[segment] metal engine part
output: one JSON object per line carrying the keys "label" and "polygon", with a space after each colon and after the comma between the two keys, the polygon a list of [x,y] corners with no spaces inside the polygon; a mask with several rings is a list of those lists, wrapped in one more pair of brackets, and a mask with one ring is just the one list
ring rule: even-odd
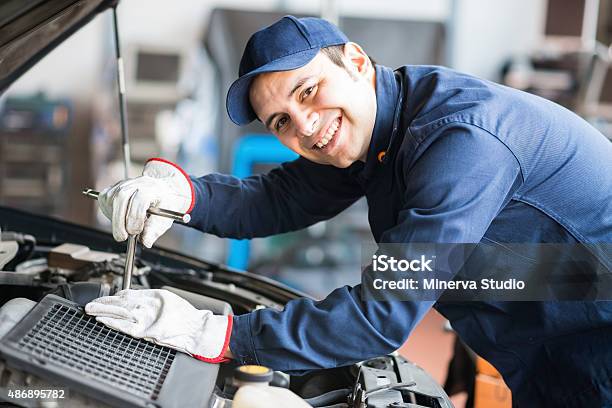
{"label": "metal engine part", "polygon": [[[35,375],[13,367],[8,366],[4,360],[0,359],[0,400],[7,401],[13,400],[8,397],[9,392],[21,391],[30,389],[43,390],[49,390],[58,389],[58,386],[42,379]],[[110,406],[73,392],[64,393],[64,398],[50,399],[20,399],[20,405],[29,408],[79,408],[83,407],[106,408]],[[34,301],[23,298],[15,298],[4,304],[0,309],[0,340],[37,304]]]}

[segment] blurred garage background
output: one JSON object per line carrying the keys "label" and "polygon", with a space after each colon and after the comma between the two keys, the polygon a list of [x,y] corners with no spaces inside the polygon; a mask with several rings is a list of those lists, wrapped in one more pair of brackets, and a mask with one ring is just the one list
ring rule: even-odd
{"label": "blurred garage background", "polygon": [[[125,61],[128,123],[132,161],[131,176],[137,176],[147,158],[159,156],[177,162],[191,174],[200,175],[218,171],[242,176],[263,171],[294,157],[257,123],[239,129],[226,117],[224,101],[227,88],[236,76],[241,53],[250,34],[286,14],[321,16],[337,23],[352,40],[360,44],[377,62],[394,68],[406,64],[443,65],[537,94],[557,102],[580,114],[612,140],[612,0],[431,0],[427,2],[398,0],[259,0],[175,0],[171,3],[158,0],[123,0],[118,9],[122,49]],[[0,204],[110,230],[110,224],[97,210],[96,203],[80,195],[83,188],[92,187],[99,190],[123,178],[112,18],[109,12],[72,36],[14,84],[0,100]],[[371,240],[365,202],[359,202],[335,219],[296,233],[249,242],[224,240],[175,226],[158,244],[193,256],[268,276],[320,298],[338,286],[360,282],[360,245]],[[444,320],[432,311],[401,351],[443,383],[447,377],[447,363],[453,351],[453,333],[444,330]],[[480,391],[501,407],[510,402],[493,371],[482,365]]]}

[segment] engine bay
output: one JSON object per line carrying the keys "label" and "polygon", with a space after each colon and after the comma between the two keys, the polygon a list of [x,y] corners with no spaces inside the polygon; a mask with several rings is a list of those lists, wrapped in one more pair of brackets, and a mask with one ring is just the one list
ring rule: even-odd
{"label": "engine bay", "polygon": [[[54,402],[59,407],[122,407],[126,406],[159,407],[189,406],[200,407],[231,407],[235,390],[230,385],[237,366],[231,362],[218,365],[205,363],[173,350],[131,337],[107,328],[82,312],[84,305],[97,297],[113,294],[123,286],[124,244],[114,242],[110,234],[80,226],[7,208],[0,208],[1,227],[0,258],[0,400],[16,406],[32,407],[43,406],[41,398],[15,398],[15,391],[57,390],[65,393],[43,401]],[[422,369],[396,354],[374,358],[350,366],[312,371],[300,376],[275,371],[270,386],[289,389],[311,407],[452,407],[450,401],[440,386]],[[132,289],[167,289],[182,297],[197,308],[211,310],[216,314],[241,314],[262,308],[281,310],[287,301],[305,295],[261,276],[235,271],[172,251],[156,248],[137,253],[131,284]]]}

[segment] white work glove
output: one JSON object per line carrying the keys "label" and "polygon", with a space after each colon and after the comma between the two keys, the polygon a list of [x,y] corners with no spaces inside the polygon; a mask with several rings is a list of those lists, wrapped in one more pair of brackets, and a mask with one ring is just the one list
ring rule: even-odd
{"label": "white work glove", "polygon": [[145,247],[151,248],[155,241],[171,227],[173,220],[168,218],[154,215],[147,216],[147,210],[152,206],[189,214],[195,202],[195,197],[191,180],[181,168],[171,162],[156,158],[148,161],[144,168],[142,176],[121,181],[101,192],[98,198],[100,208],[103,214],[112,221],[113,238],[118,241],[125,241],[129,235],[141,234],[140,239]]}
{"label": "white work glove", "polygon": [[136,338],[141,338],[163,346],[169,347],[188,354],[203,361],[211,363],[217,363],[225,361],[224,355],[228,348],[232,325],[232,316],[213,315],[212,311],[195,309],[190,303],[170,291],[158,289],[149,289],[145,290],[122,290],[115,295],[102,297],[94,300],[85,306],[86,313],[95,316],[97,321],[111,328],[122,332]]}

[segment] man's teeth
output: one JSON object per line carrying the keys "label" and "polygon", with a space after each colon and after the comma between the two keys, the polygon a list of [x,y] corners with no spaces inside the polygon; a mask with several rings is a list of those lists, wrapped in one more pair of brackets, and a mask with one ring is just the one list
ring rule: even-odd
{"label": "man's teeth", "polygon": [[316,145],[319,149],[327,145],[332,139],[339,126],[340,121],[339,117],[332,122],[326,133],[322,138]]}

